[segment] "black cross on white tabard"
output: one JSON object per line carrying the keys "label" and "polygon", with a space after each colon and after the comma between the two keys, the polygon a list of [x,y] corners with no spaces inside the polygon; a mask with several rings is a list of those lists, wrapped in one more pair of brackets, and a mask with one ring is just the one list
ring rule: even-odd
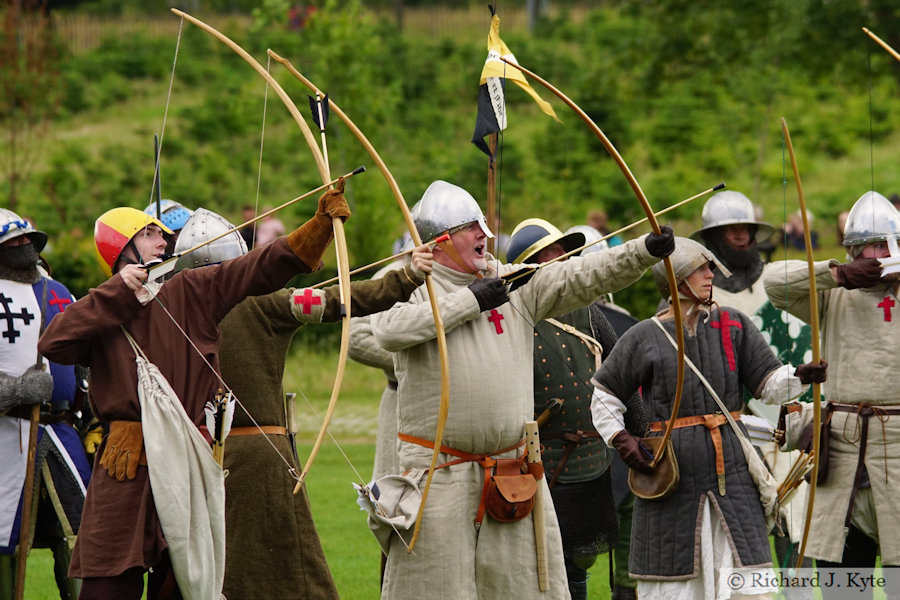
{"label": "black cross on white tabard", "polygon": [[10,343],[15,343],[15,339],[22,334],[14,328],[14,319],[21,319],[24,325],[28,325],[35,315],[28,312],[24,306],[19,313],[13,313],[10,307],[13,299],[6,296],[0,292],[0,305],[2,303],[3,311],[0,315],[0,319],[6,320],[7,330],[2,333],[2,337],[7,338]]}

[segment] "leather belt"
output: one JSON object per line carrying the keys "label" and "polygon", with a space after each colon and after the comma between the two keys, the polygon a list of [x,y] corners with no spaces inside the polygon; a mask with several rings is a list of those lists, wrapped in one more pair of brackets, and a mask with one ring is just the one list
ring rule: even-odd
{"label": "leather belt", "polygon": [[[716,457],[716,470],[719,492],[721,496],[725,496],[725,468],[721,434],[719,427],[729,422],[723,413],[696,415],[674,419],[674,429],[702,425],[708,428],[714,448]],[[663,432],[669,421],[658,421],[649,424],[651,432]],[[741,411],[732,411],[731,415],[736,420],[740,420]]]}
{"label": "leather belt", "polygon": [[596,431],[590,431],[586,432],[579,430],[570,431],[554,432],[542,432],[540,437],[544,440],[555,439],[560,439],[564,440],[563,449],[563,453],[554,470],[548,482],[548,487],[552,490],[563,469],[575,447],[579,445],[583,439],[600,439],[600,434]]}
{"label": "leather belt", "polygon": [[[493,456],[499,455],[518,448],[524,446],[526,440],[524,438],[516,444],[490,453],[482,454],[474,454],[452,448],[444,445],[440,447],[441,452],[457,457],[457,459],[435,466],[438,469],[468,462],[477,462],[483,467],[484,475],[484,482],[480,502],[475,521],[476,527],[480,527],[484,517],[486,506],[486,497],[494,467],[497,461]],[[434,442],[429,440],[398,432],[398,438],[402,441],[416,444],[427,448],[434,449]],[[528,463],[529,468],[538,480],[543,475],[541,463]],[[523,454],[522,461],[525,458]]]}
{"label": "leather belt", "polygon": [[280,426],[265,425],[263,426],[239,427],[230,429],[229,436],[266,435],[287,435],[287,428]]}
{"label": "leather belt", "polygon": [[[863,479],[867,474],[865,467],[865,459],[867,444],[869,420],[871,416],[877,416],[882,426],[882,437],[886,442],[886,433],[883,425],[891,415],[900,415],[900,408],[882,408],[881,406],[861,403],[852,405],[829,402],[827,407],[836,412],[855,413],[862,421],[859,440],[859,450],[856,471],[844,525],[845,529],[849,528],[857,494],[863,483]],[[887,452],[887,445],[885,442],[884,447],[885,474],[886,484],[888,475]]]}

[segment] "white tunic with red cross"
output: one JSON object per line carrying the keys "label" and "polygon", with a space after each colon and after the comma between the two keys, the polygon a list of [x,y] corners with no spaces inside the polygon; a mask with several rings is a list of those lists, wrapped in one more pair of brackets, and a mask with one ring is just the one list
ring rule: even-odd
{"label": "white tunic with red cross", "polygon": [[[829,270],[835,261],[815,262],[821,329],[821,356],[829,365],[823,393],[826,400],[843,404],[867,404],[900,408],[900,386],[896,383],[900,369],[900,304],[894,284],[886,282],[872,288],[849,290],[837,286]],[[859,423],[853,413],[833,412],[831,424],[830,464],[827,482],[818,486],[807,555],[836,562],[841,560],[844,544],[843,526],[859,455]],[[877,536],[884,565],[900,566],[900,522],[895,518],[900,485],[900,417],[892,416],[880,419],[876,416],[870,419],[865,463],[877,516]],[[806,262],[788,261],[772,269],[764,284],[773,304],[808,322],[810,313]]]}
{"label": "white tunic with red cross", "polygon": [[[469,453],[490,453],[517,444],[524,436],[524,422],[533,419],[533,350],[534,324],[541,319],[564,314],[635,282],[654,262],[641,238],[606,251],[549,265],[510,294],[510,301],[483,312],[469,286],[476,276],[434,264],[433,283],[447,335],[450,370],[450,407],[442,444]],[[437,470],[427,500],[421,533],[413,556],[392,535],[382,594],[384,600],[419,599],[425,586],[433,600],[502,596],[522,599],[561,600],[569,597],[558,525],[547,488],[543,482],[550,589],[542,594],[536,585],[534,531],[531,517],[508,525],[485,519],[477,531],[474,524],[484,479],[483,467],[473,461]],[[441,373],[433,315],[425,288],[419,287],[409,301],[372,316],[373,334],[384,349],[393,352],[398,385],[397,421],[399,432],[428,440],[434,440],[441,394]],[[403,442],[398,445],[401,470],[429,467],[432,450],[412,443]],[[501,276],[522,267],[510,265],[498,265]]]}

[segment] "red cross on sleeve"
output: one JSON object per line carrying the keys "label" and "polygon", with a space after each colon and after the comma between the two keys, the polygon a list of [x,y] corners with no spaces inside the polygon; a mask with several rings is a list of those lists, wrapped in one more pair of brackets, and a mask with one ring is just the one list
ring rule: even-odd
{"label": "red cross on sleeve", "polygon": [[303,306],[302,310],[303,314],[310,314],[312,305],[319,305],[323,302],[320,296],[313,296],[313,290],[310,288],[306,288],[303,293],[302,296],[295,293],[293,298],[295,304],[302,304]]}

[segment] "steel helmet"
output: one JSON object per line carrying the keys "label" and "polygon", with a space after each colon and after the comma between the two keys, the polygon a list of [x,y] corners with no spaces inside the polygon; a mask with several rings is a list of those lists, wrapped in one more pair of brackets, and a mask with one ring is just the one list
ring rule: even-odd
{"label": "steel helmet", "polygon": [[476,221],[489,239],[494,237],[493,233],[488,229],[484,216],[477,202],[467,191],[460,187],[438,179],[428,187],[419,202],[413,207],[412,214],[417,229],[423,241],[427,242],[447,231],[450,231]]}
{"label": "steel helmet", "polygon": [[850,210],[845,223],[843,245],[848,248],[886,240],[894,233],[900,234],[900,215],[894,206],[886,197],[875,191],[868,191],[859,198]]}
{"label": "steel helmet", "polygon": [[[697,241],[687,238],[675,236],[675,249],[669,257],[674,271],[676,281],[678,285],[695,270],[710,262],[727,277],[731,277],[731,272],[719,261],[711,251]],[[667,274],[664,261],[659,261],[653,266],[652,271],[653,278],[663,298],[667,299],[671,297]]]}
{"label": "steel helmet", "polygon": [[[193,213],[193,212],[177,202],[169,199],[161,199],[160,206],[161,213],[159,218],[163,223],[173,231],[180,231]],[[155,201],[150,203],[143,211],[152,216],[157,216],[157,205]]]}
{"label": "steel helmet", "polygon": [[769,238],[774,232],[773,226],[768,223],[757,221],[753,203],[743,194],[736,191],[726,190],[714,194],[705,204],[702,210],[702,228],[694,232],[690,238],[702,242],[703,232],[728,225],[736,225],[740,224],[756,226],[755,239],[761,241]]}
{"label": "steel helmet", "polygon": [[585,238],[584,244],[594,244],[584,249],[578,255],[583,256],[591,253],[609,249],[609,245],[607,240],[595,243],[603,237],[597,229],[589,225],[576,225],[564,231],[566,235],[576,232],[582,233]]}
{"label": "steel helmet", "polygon": [[0,244],[12,239],[25,235],[29,237],[36,251],[41,252],[46,245],[48,239],[46,233],[34,229],[30,223],[12,211],[7,209],[0,209]]}
{"label": "steel helmet", "polygon": [[109,210],[98,218],[95,223],[94,234],[95,247],[99,263],[106,276],[111,276],[117,260],[130,240],[145,227],[151,224],[157,225],[167,234],[173,234],[172,230],[154,217],[134,208],[126,207],[120,207]]}
{"label": "steel helmet", "polygon": [[[215,264],[240,256],[249,252],[245,241],[238,231],[234,231],[229,234],[199,249],[177,259],[175,267],[176,272],[184,269]],[[203,208],[199,208],[193,214],[182,229],[174,249],[176,255],[234,228],[232,224],[218,214]]]}
{"label": "steel helmet", "polygon": [[584,245],[585,237],[583,233],[577,232],[569,234],[564,234],[556,227],[547,221],[539,218],[532,218],[521,222],[514,229],[508,244],[506,252],[506,261],[516,264],[530,262],[540,251],[557,242],[561,243],[566,253]]}

